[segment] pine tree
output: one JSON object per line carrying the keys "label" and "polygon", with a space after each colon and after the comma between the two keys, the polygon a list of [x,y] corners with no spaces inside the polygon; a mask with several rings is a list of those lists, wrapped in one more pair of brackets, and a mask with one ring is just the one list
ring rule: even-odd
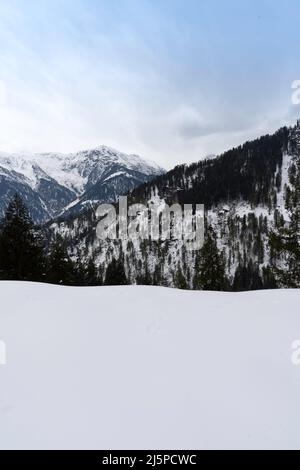
{"label": "pine tree", "polygon": [[161,257],[157,264],[156,263],[153,275],[153,285],[157,286],[161,286],[163,282],[162,269],[162,261]]}
{"label": "pine tree", "polygon": [[43,280],[45,261],[41,240],[36,231],[27,209],[20,196],[16,194],[9,203],[2,224],[0,238],[0,275],[2,279],[20,280],[41,281]]}
{"label": "pine tree", "polygon": [[69,283],[73,285],[79,286],[83,286],[87,285],[87,270],[85,266],[80,259],[76,259],[78,260],[73,264],[73,274],[70,279]]}
{"label": "pine tree", "polygon": [[207,230],[207,235],[203,245],[196,257],[194,283],[194,289],[221,291],[226,289],[225,263],[222,255],[218,249],[215,234],[211,228]]}
{"label": "pine tree", "polygon": [[153,285],[153,280],[148,268],[148,264],[146,261],[145,266],[145,270],[144,274],[137,275],[136,280],[137,285]]}
{"label": "pine tree", "polygon": [[275,277],[273,272],[271,268],[269,266],[267,267],[263,267],[262,271],[263,289],[276,289],[277,287],[277,285]]}
{"label": "pine tree", "polygon": [[239,291],[259,290],[264,288],[263,281],[259,272],[258,265],[253,263],[251,259],[247,264],[245,259],[242,264],[239,264],[236,270],[233,282],[232,289],[234,291],[241,292]]}
{"label": "pine tree", "polygon": [[109,264],[106,271],[105,281],[104,284],[108,286],[109,285],[127,285],[128,281],[126,275],[123,261],[121,259],[117,260],[114,257],[111,262]]}
{"label": "pine tree", "polygon": [[188,286],[186,278],[184,276],[181,268],[179,264],[177,271],[175,275],[174,283],[176,288],[181,289],[188,289]]}
{"label": "pine tree", "polygon": [[86,285],[89,286],[95,286],[100,285],[100,278],[99,280],[97,269],[95,264],[92,258],[90,258],[87,265],[86,272]]}
{"label": "pine tree", "polygon": [[75,282],[75,267],[67,252],[66,248],[61,237],[57,237],[51,247],[50,252],[47,269],[47,281],[54,284],[71,285]]}

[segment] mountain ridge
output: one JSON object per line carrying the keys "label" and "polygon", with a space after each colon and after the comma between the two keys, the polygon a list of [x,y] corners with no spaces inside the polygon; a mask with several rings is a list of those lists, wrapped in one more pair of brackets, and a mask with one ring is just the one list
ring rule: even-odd
{"label": "mountain ridge", "polygon": [[84,150],[74,153],[67,154],[57,153],[39,153],[35,154],[27,153],[16,154],[14,153],[0,152],[0,213],[4,213],[5,207],[10,197],[16,192],[20,194],[29,207],[30,213],[35,222],[42,223],[63,213],[65,208],[71,206],[80,212],[85,202],[91,197],[99,202],[114,201],[120,195],[166,171],[153,162],[148,161],[134,154],[128,155],[124,153],[103,145],[89,150]]}
{"label": "mountain ridge", "polygon": [[[226,266],[226,274],[232,285],[237,270],[251,265],[251,276],[248,276],[249,284],[245,288],[253,289],[251,277],[254,271],[257,280],[259,275],[263,276],[270,265],[275,263],[279,266],[282,260],[276,260],[269,244],[270,233],[279,228],[288,220],[287,204],[297,163],[300,159],[300,121],[293,127],[284,127],[271,135],[266,135],[230,150],[212,160],[204,160],[189,165],[183,164],[133,189],[128,195],[128,203],[142,203],[147,204],[155,200],[158,204],[205,204],[207,223],[215,232],[218,248],[224,258]],[[131,283],[147,283],[172,287],[176,286],[176,275],[182,272],[189,288],[193,288],[193,283],[197,253],[187,251],[182,240],[169,240],[158,243],[150,241],[114,240],[97,240],[96,231],[97,220],[92,209],[85,213],[52,221],[47,228],[50,239],[58,234],[65,238],[71,256],[84,262],[92,257],[102,273],[113,258],[123,258],[127,276]],[[266,281],[265,286],[271,285]]]}

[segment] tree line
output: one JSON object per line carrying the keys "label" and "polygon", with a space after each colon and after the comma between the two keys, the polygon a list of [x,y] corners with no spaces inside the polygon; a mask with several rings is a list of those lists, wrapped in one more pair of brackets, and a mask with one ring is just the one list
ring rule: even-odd
{"label": "tree line", "polygon": [[[83,263],[79,257],[75,259],[70,257],[65,240],[58,234],[48,248],[41,231],[33,224],[26,207],[20,196],[16,194],[9,203],[4,217],[0,225],[0,280],[9,280],[45,282],[59,285],[88,286],[111,285],[127,285],[130,281],[126,274],[124,260],[122,254],[117,259],[113,258],[106,267],[96,265],[92,256]],[[294,189],[289,189],[290,193],[287,204],[290,214],[290,223],[285,223],[281,217],[269,235],[270,257],[270,265],[260,269],[259,264],[246,256],[240,259],[232,280],[226,276],[226,261],[224,253],[218,249],[216,234],[211,226],[207,226],[204,244],[195,257],[192,280],[187,279],[180,264],[174,274],[174,284],[176,288],[185,289],[192,288],[197,290],[236,291],[264,289],[280,287],[300,287],[300,163],[294,173]],[[150,274],[146,266],[146,270],[141,269],[145,274],[133,279],[134,283],[148,285],[166,285],[162,280],[159,256],[154,273]]]}
{"label": "tree line", "polygon": [[83,264],[80,259],[74,260],[69,256],[66,244],[61,236],[57,236],[48,249],[41,233],[34,225],[29,215],[28,210],[20,196],[16,193],[9,203],[0,227],[0,280],[10,280],[44,282],[55,284],[81,286],[114,285],[128,284],[122,261],[113,259],[107,268],[105,275],[96,266],[92,258]]}

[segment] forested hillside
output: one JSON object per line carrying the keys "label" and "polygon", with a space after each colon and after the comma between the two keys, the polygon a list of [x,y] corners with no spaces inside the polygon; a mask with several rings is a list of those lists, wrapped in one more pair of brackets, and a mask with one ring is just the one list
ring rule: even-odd
{"label": "forested hillside", "polygon": [[205,241],[201,250],[189,251],[182,240],[114,240],[100,241],[96,234],[97,219],[93,208],[83,213],[64,216],[43,226],[40,231],[44,240],[44,249],[52,261],[59,263],[59,256],[68,261],[65,266],[72,266],[72,274],[65,277],[61,274],[50,276],[52,282],[79,284],[122,284],[127,283],[150,284],[192,289],[227,290],[242,290],[281,287],[300,287],[299,263],[300,255],[299,243],[300,197],[300,122],[294,127],[281,129],[273,135],[268,135],[228,151],[217,157],[189,165],[181,165],[132,191],[128,196],[128,203],[156,204],[162,207],[166,204],[205,204]]}

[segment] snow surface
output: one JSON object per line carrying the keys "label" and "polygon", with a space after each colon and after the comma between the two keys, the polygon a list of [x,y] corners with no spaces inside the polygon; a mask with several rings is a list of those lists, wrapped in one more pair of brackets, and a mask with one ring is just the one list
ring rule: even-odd
{"label": "snow surface", "polygon": [[222,293],[182,291],[156,287],[127,286],[122,287],[73,288],[1,281],[0,286],[1,306],[0,317],[0,337],[7,345],[7,365],[0,367],[0,449],[133,449],[290,448],[300,448],[300,368],[291,364],[291,343],[300,337],[300,290],[282,290],[245,293]]}

